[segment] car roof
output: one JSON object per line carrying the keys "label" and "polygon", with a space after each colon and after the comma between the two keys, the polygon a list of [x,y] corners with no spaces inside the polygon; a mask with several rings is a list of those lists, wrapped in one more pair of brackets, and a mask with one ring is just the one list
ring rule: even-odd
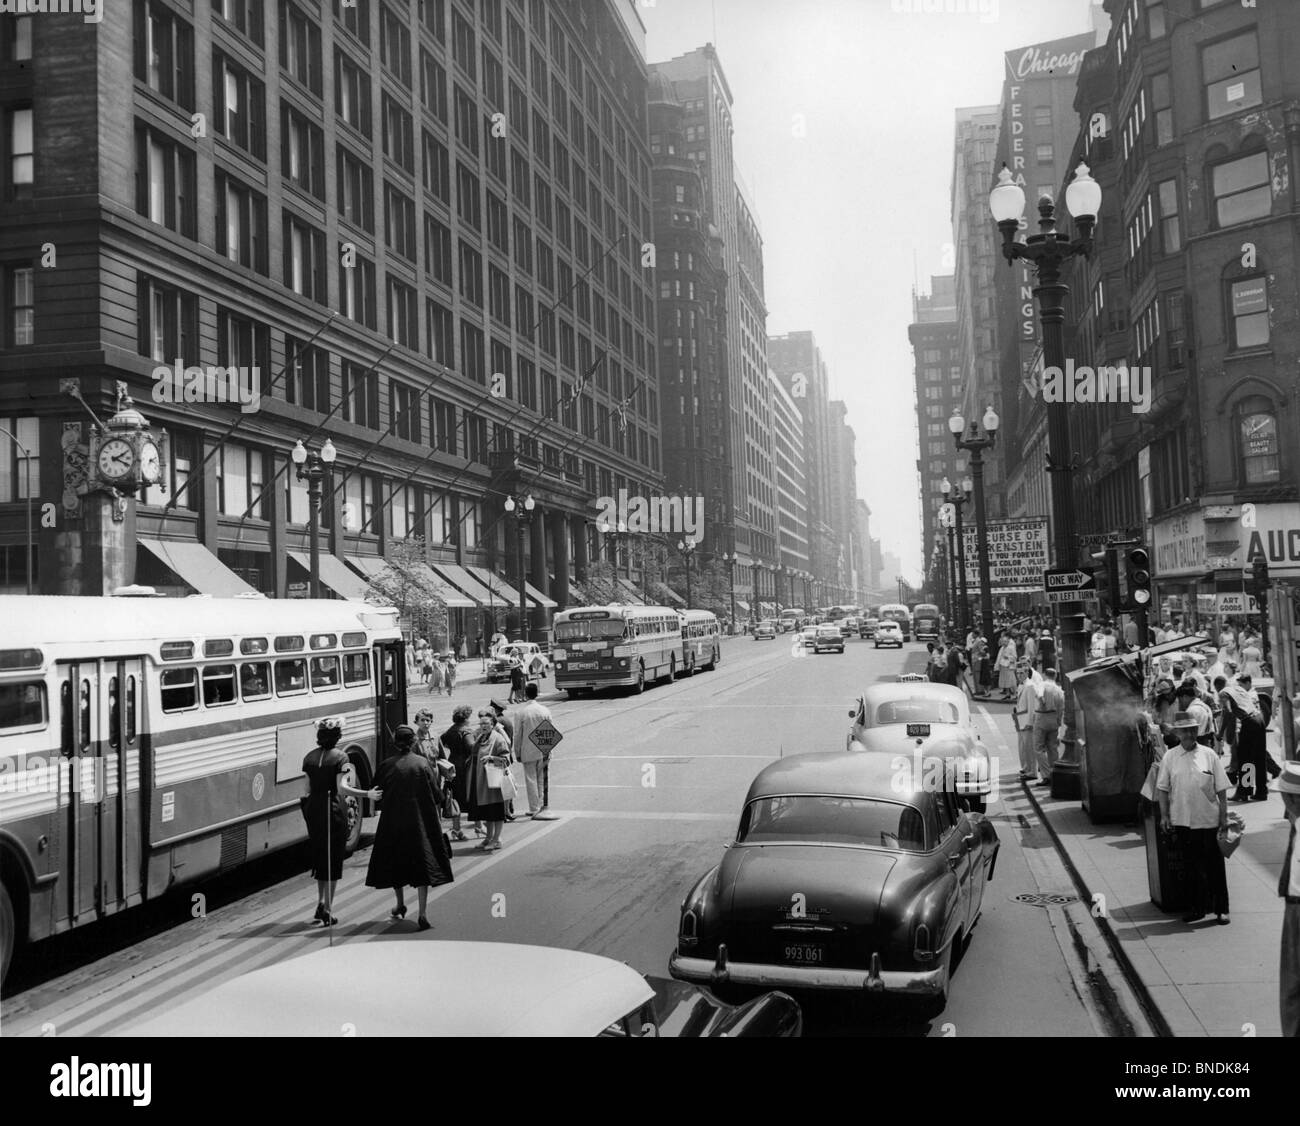
{"label": "car roof", "polygon": [[790,755],[763,769],[752,782],[745,803],[764,797],[803,793],[844,795],[915,803],[922,796],[911,792],[909,782],[900,783],[900,773],[891,755],[866,752],[835,751]]}
{"label": "car roof", "polygon": [[864,691],[864,702],[873,704],[902,699],[915,699],[929,697],[943,700],[961,705],[966,703],[965,692],[955,686],[927,681],[913,681],[911,682],[891,682],[872,684]]}
{"label": "car roof", "polygon": [[653,989],[639,973],[622,963],[590,953],[511,943],[423,940],[414,935],[347,943],[276,963],[225,982],[197,998],[121,1032],[129,1036],[339,1036],[349,1025],[357,1035],[484,1037],[517,1036],[594,1036],[653,998]]}

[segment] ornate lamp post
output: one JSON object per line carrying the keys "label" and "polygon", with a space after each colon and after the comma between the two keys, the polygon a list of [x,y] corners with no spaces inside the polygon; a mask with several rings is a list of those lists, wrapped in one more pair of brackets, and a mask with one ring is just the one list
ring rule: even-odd
{"label": "ornate lamp post", "polygon": [[967,427],[966,420],[957,412],[949,420],[949,426],[957,448],[971,453],[971,467],[974,480],[974,494],[976,510],[978,564],[981,588],[980,596],[981,630],[992,654],[997,651],[993,628],[993,617],[988,552],[986,515],[983,482],[983,452],[993,447],[1000,421],[995,411],[989,406],[983,418],[983,433],[978,423],[972,421]]}
{"label": "ornate lamp post", "polygon": [[506,513],[513,514],[517,522],[517,553],[520,633],[521,640],[528,641],[525,568],[524,570],[524,540],[536,502],[530,494],[518,501],[515,497],[508,495],[502,505]]}
{"label": "ornate lamp post", "polygon": [[735,570],[738,558],[735,552],[723,552],[722,558],[729,570],[729,585],[731,612],[731,632],[734,636],[736,629]]}
{"label": "ornate lamp post", "polygon": [[[1063,328],[1068,287],[1061,282],[1062,265],[1075,255],[1089,257],[1103,193],[1082,162],[1066,191],[1066,205],[1078,229],[1078,238],[1070,239],[1055,230],[1054,205],[1048,196],[1039,201],[1039,231],[1020,243],[1014,241],[1024,212],[1025,196],[1005,165],[989,198],[990,211],[1003,237],[1002,253],[1010,266],[1018,258],[1033,264],[1038,282],[1033,291],[1038,304],[1045,366],[1065,369]],[[1046,403],[1049,452],[1046,465],[1051,477],[1055,564],[1070,566],[1077,558],[1071,475],[1073,468],[1066,403]],[[1082,667],[1085,660],[1082,602],[1061,603],[1057,609],[1061,635],[1058,680],[1065,692],[1065,732],[1061,747],[1062,773],[1075,775],[1069,784],[1056,785],[1057,769],[1053,768],[1053,796],[1078,796],[1078,759],[1075,733],[1074,696],[1065,673]]]}
{"label": "ornate lamp post", "polygon": [[955,532],[957,568],[955,590],[957,597],[956,625],[960,644],[964,645],[968,627],[968,591],[962,514],[966,503],[970,500],[973,484],[969,477],[963,479],[959,489],[955,489],[946,476],[940,486],[946,501],[954,513],[953,528]]}
{"label": "ornate lamp post", "polygon": [[685,561],[687,588],[687,608],[689,609],[693,600],[692,593],[691,559],[698,546],[697,541],[686,539],[678,542],[678,550],[683,554]]}
{"label": "ornate lamp post", "polygon": [[951,629],[957,629],[957,600],[958,594],[956,574],[956,561],[954,543],[954,532],[956,523],[957,507],[954,503],[946,502],[939,508],[939,527],[947,532],[947,561],[945,570],[946,576],[948,622]]}
{"label": "ornate lamp post", "polygon": [[338,455],[331,441],[328,437],[319,452],[314,450],[308,451],[299,439],[290,455],[296,467],[297,480],[307,481],[309,490],[309,532],[310,594],[313,599],[320,599],[319,548],[319,518],[321,503],[321,482]]}

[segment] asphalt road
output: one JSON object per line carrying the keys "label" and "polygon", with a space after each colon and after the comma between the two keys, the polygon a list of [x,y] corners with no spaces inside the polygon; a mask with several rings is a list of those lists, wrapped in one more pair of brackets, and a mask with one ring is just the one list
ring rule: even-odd
{"label": "asphalt road", "polygon": [[[500,853],[482,854],[471,843],[455,845],[455,882],[431,893],[431,932],[417,933],[411,909],[405,922],[390,922],[391,893],[363,887],[368,847],[349,859],[335,906],[334,944],[360,942],[380,935],[406,941],[468,939],[564,946],[616,958],[647,974],[666,975],[681,899],[696,878],[714,864],[734,831],[747,786],[760,768],[779,756],[842,748],[852,699],[869,683],[921,668],[924,646],[875,651],[870,642],[850,639],[845,654],[795,655],[787,634],[776,642],[728,639],[721,668],[634,696],[568,701],[543,688],[563,739],[551,763],[551,805],[559,820],[507,824]],[[123,1030],[230,977],[318,947],[332,937],[310,921],[316,894],[296,855],[263,863],[238,878],[192,888],[160,905],[57,939],[17,973],[0,1005],[0,1033],[94,1035]],[[990,806],[1003,846],[971,945],[955,970],[948,1009],[929,1023],[898,1006],[807,1004],[808,1033],[830,1035],[1086,1036],[1099,1034],[1077,992],[1047,911],[1013,899],[1043,889],[1042,864],[1027,864],[1027,855],[1052,847],[1014,784],[1018,768],[990,729],[984,737],[997,759],[1001,798]],[[500,690],[484,685],[464,689],[457,698],[476,705]],[[430,700],[441,724],[449,702],[434,695]],[[426,701],[417,688],[412,709]]]}

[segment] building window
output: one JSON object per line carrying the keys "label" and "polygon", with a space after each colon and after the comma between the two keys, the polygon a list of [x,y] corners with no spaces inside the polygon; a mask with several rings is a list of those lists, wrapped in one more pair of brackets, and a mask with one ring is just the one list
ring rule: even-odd
{"label": "building window", "polygon": [[422,148],[423,180],[425,188],[446,205],[451,203],[451,197],[449,162],[449,154],[447,148],[431,134],[424,130],[422,134],[423,144]]}
{"label": "building window", "polygon": [[389,277],[387,284],[386,304],[387,318],[387,330],[389,337],[398,344],[413,350],[418,350],[418,297],[415,289]]}
{"label": "building window", "polygon": [[283,103],[281,121],[282,175],[315,198],[324,199],[324,139],[322,130],[297,111]]}
{"label": "building window", "polygon": [[286,356],[285,401],[321,413],[328,413],[330,406],[329,355],[325,350],[315,347],[293,337],[286,337]]}
{"label": "building window", "polygon": [[194,295],[140,274],[137,286],[137,343],[139,354],[150,358],[157,364],[172,364],[179,358],[184,365],[198,364],[197,300]]}
{"label": "building window", "polygon": [[426,300],[426,316],[428,332],[426,353],[433,359],[447,368],[455,367],[454,344],[454,320],[452,311],[432,300]]}
{"label": "building window", "polygon": [[486,194],[487,198],[487,236],[489,243],[504,254],[509,254],[509,217],[506,202],[489,190]]}
{"label": "building window", "polygon": [[[0,479],[0,503],[12,503],[30,498],[40,498],[40,439],[39,420],[34,417],[9,417],[0,418]],[[10,433],[17,438],[17,443],[10,438]]]}
{"label": "building window", "polygon": [[502,65],[486,43],[481,51],[482,73],[482,89],[487,107],[494,112],[505,110],[505,80]]}
{"label": "building window", "polygon": [[1052,109],[1050,105],[1037,106],[1032,108],[1032,123],[1034,127],[1050,127],[1052,124]]}
{"label": "building window", "polygon": [[24,267],[6,267],[3,272],[5,315],[4,331],[0,343],[3,347],[19,347],[34,344],[34,268]]}
{"label": "building window", "polygon": [[1252,397],[1241,403],[1237,409],[1243,482],[1248,485],[1275,483],[1280,480],[1280,470],[1277,421],[1271,402],[1261,397]]}
{"label": "building window", "polygon": [[385,94],[383,98],[383,153],[396,164],[409,173],[414,173],[413,119],[395,100]]}
{"label": "building window", "polygon": [[1181,235],[1180,206],[1177,179],[1164,180],[1158,184],[1158,194],[1163,252],[1167,255],[1176,253],[1182,249]]}
{"label": "building window", "polygon": [[1211,120],[1239,112],[1262,102],[1257,33],[1252,31],[1203,47],[1201,57],[1207,117]]}
{"label": "building window", "polygon": [[195,155],[180,145],[145,125],[136,125],[136,184],[137,212],[150,220],[189,238],[195,238]]}
{"label": "building window", "polygon": [[431,216],[425,216],[425,231],[426,269],[436,281],[450,288],[453,283],[451,236],[449,228]]}
{"label": "building window", "polygon": [[[1166,33],[1165,9],[1163,0],[1145,0],[1148,25],[1148,37],[1153,40],[1164,37]],[[1205,7],[1204,2],[1200,6]]]}
{"label": "building window", "polygon": [[488,266],[489,283],[489,312],[491,317],[508,328],[511,322],[510,311],[510,283],[508,275],[493,265]]}
{"label": "building window", "polygon": [[1262,150],[1240,158],[1216,165],[1211,170],[1212,195],[1214,200],[1216,225],[1221,228],[1270,216],[1272,208],[1272,197],[1268,151]]}
{"label": "building window", "polygon": [[169,496],[174,507],[192,511],[199,510],[202,490],[197,486],[190,488],[189,483],[199,457],[199,443],[196,435],[187,431],[170,430],[170,460],[167,465],[167,480],[156,485],[145,485],[143,504],[151,506],[167,505]]}
{"label": "building window", "polygon": [[264,45],[264,16],[262,0],[213,0],[212,5],[213,11],[222,17],[256,45],[260,47]]}
{"label": "building window", "polygon": [[335,105],[337,117],[368,138],[372,136],[370,76],[340,50],[335,51]]}
{"label": "building window", "polygon": [[461,374],[477,383],[486,385],[486,364],[483,332],[467,320],[461,319]]}
{"label": "building window", "polygon": [[217,251],[230,260],[264,275],[268,274],[267,249],[267,205],[264,197],[219,169],[215,175],[215,190],[217,210],[215,239]]}
{"label": "building window", "polygon": [[373,200],[373,180],[371,166],[340,145],[337,149],[338,205],[341,216],[356,226],[368,232],[374,232]]}
{"label": "building window", "polygon": [[1054,149],[1052,144],[1039,144],[1035,146],[1035,155],[1038,163],[1052,163],[1054,159]]}
{"label": "building window", "polygon": [[382,63],[405,86],[410,86],[410,45],[409,30],[386,4],[380,4],[380,54]]}
{"label": "building window", "polygon": [[1232,343],[1236,350],[1268,346],[1270,339],[1267,278],[1262,275],[1230,282],[1229,289],[1230,315],[1232,324]]}
{"label": "building window", "polygon": [[446,7],[445,0],[418,0],[420,8],[420,20],[438,42],[446,44]]}
{"label": "building window", "polygon": [[13,62],[26,62],[32,59],[32,17],[28,15],[15,15],[8,19],[0,22],[0,59]]}
{"label": "building window", "polygon": [[345,478],[344,493],[346,504],[345,526],[347,530],[368,535],[378,535],[377,519],[379,511],[378,495],[380,482],[377,476],[361,473],[352,473]]}
{"label": "building window", "polygon": [[475,100],[458,85],[454,83],[454,95],[455,113],[454,130],[457,141],[471,154],[477,156],[479,152],[478,111]]}
{"label": "building window", "polygon": [[294,4],[286,0],[280,0],[279,14],[280,66],[319,98],[322,92],[320,26]]}
{"label": "building window", "polygon": [[387,247],[412,262],[416,261],[416,249],[415,214],[414,202],[392,185],[385,184],[385,238]]}
{"label": "building window", "polygon": [[266,481],[266,455],[264,451],[250,448],[240,444],[228,442],[222,445],[217,462],[217,490],[219,511],[228,516],[242,517],[246,514],[256,519],[266,519],[264,490]]}
{"label": "building window", "polygon": [[483,304],[482,256],[462,239],[459,244],[459,293],[466,301],[480,308]]}
{"label": "building window", "polygon": [[369,0],[333,0],[333,11],[336,25],[341,24],[364,45],[369,46]]}
{"label": "building window", "polygon": [[356,363],[345,361],[343,367],[342,398],[342,418],[361,426],[379,429],[379,401],[377,373]]}
{"label": "building window", "polygon": [[457,64],[463,69],[470,79],[476,79],[476,66],[477,46],[475,34],[472,26],[453,8],[453,56]]}
{"label": "building window", "polygon": [[325,251],[325,234],[286,210],[283,214],[283,230],[284,284],[296,293],[323,304],[327,303]]}
{"label": "building window", "polygon": [[[134,0],[134,75],[152,89],[188,111],[195,109],[193,33],[191,26],[162,4],[145,0]],[[12,56],[31,58],[30,26],[32,17],[10,17],[0,23],[26,26],[26,56]]]}
{"label": "building window", "polygon": [[397,437],[418,443],[421,439],[421,427],[420,394],[416,389],[397,381],[390,381],[389,417],[389,431]]}
{"label": "building window", "polygon": [[445,68],[431,55],[421,48],[420,57],[420,92],[422,105],[442,123],[446,124],[448,119],[447,86],[447,76]]}
{"label": "building window", "polygon": [[374,263],[354,253],[352,266],[340,261],[340,284],[341,314],[371,329],[376,328],[376,288]]}
{"label": "building window", "polygon": [[225,367],[234,367],[269,371],[269,330],[266,325],[218,306],[218,363]]}
{"label": "building window", "polygon": [[215,110],[217,132],[259,160],[265,160],[265,94],[263,84],[219,52],[214,52],[213,65],[213,103]]}
{"label": "building window", "polygon": [[430,440],[435,450],[455,456],[458,448],[457,435],[456,409],[453,404],[433,397],[430,402]]}
{"label": "building window", "polygon": [[1151,76],[1151,103],[1156,135],[1156,146],[1160,147],[1171,143],[1174,138],[1174,129],[1170,75],[1168,71]]}
{"label": "building window", "polygon": [[480,181],[465,164],[457,162],[457,213],[460,219],[475,231],[481,230],[481,200]]}
{"label": "building window", "polygon": [[1167,357],[1169,370],[1179,370],[1184,368],[1186,363],[1186,349],[1184,319],[1184,294],[1179,291],[1165,295]]}

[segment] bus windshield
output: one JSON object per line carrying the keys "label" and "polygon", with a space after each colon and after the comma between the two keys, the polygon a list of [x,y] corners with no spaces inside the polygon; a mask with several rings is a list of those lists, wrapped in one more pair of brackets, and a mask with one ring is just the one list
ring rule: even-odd
{"label": "bus windshield", "polygon": [[931,618],[937,618],[941,615],[938,606],[933,604],[917,604],[913,611],[913,616],[918,618],[922,617]]}
{"label": "bus windshield", "polygon": [[620,641],[626,636],[625,623],[620,619],[581,619],[573,621],[559,622],[555,625],[555,642]]}

